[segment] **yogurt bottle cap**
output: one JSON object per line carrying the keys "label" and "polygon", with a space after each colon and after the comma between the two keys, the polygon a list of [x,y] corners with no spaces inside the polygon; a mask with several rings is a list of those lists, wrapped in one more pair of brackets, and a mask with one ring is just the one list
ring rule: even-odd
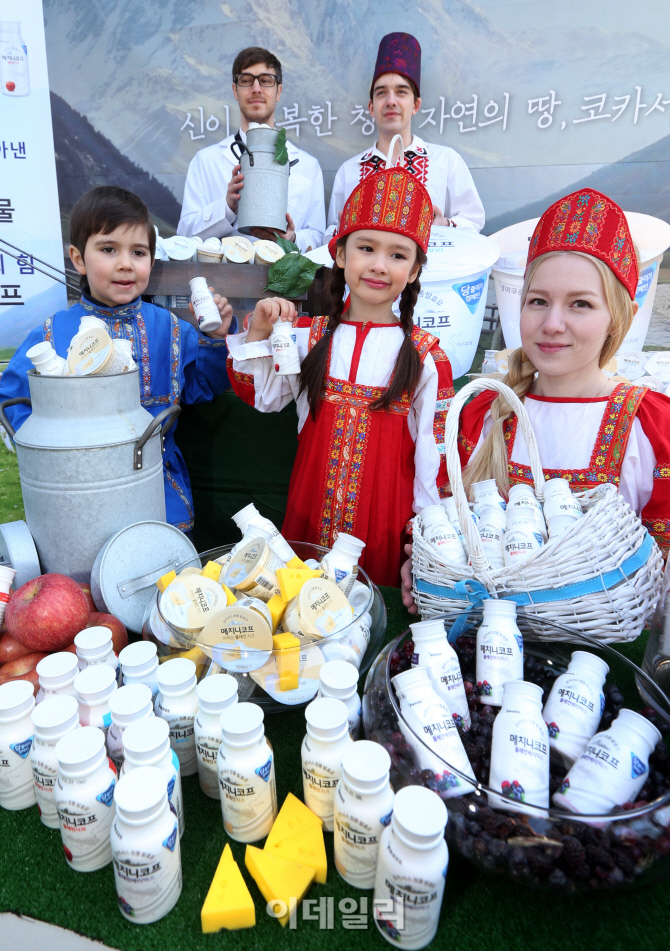
{"label": "yogurt bottle cap", "polygon": [[319,672],[322,696],[345,700],[355,695],[359,677],[358,669],[352,664],[343,660],[335,660],[324,663]]}
{"label": "yogurt bottle cap", "polygon": [[84,659],[94,659],[102,655],[106,654],[111,647],[112,641],[112,635],[109,628],[101,626],[96,626],[84,629],[75,636],[74,642],[78,656]]}
{"label": "yogurt bottle cap", "polygon": [[172,696],[184,694],[192,690],[196,684],[196,664],[188,658],[176,658],[162,664],[159,668],[157,678],[160,690],[164,694]]}
{"label": "yogurt bottle cap", "polygon": [[570,668],[573,664],[586,665],[590,667],[602,677],[605,678],[609,672],[609,665],[597,655],[588,651],[577,650],[572,652],[569,666]]}
{"label": "yogurt bottle cap", "polygon": [[157,654],[157,646],[152,642],[143,640],[128,645],[119,653],[119,660],[121,664],[123,673],[125,675],[136,677],[152,671],[158,665]]}
{"label": "yogurt bottle cap", "polygon": [[148,715],[152,710],[152,695],[151,688],[144,683],[125,685],[113,692],[109,699],[109,708],[112,720],[117,726],[124,728],[132,722]]}
{"label": "yogurt bottle cap", "polygon": [[20,719],[33,709],[35,705],[33,685],[29,681],[20,680],[0,685],[0,722],[10,722]]}
{"label": "yogurt bottle cap", "polygon": [[117,688],[116,671],[109,664],[100,664],[86,667],[75,677],[74,687],[80,702],[88,706],[99,704],[108,699]]}
{"label": "yogurt bottle cap", "polygon": [[150,765],[140,767],[125,773],[119,780],[114,791],[114,798],[117,814],[123,821],[131,825],[144,825],[160,814],[167,805],[167,790],[164,773],[159,769]]}
{"label": "yogurt bottle cap", "polygon": [[60,736],[67,732],[79,722],[79,710],[76,698],[69,695],[48,696],[34,709],[31,716],[32,722],[40,738],[46,739]]}
{"label": "yogurt bottle cap", "polygon": [[622,708],[614,722],[620,721],[640,735],[646,740],[652,749],[661,741],[662,737],[660,732],[650,721],[640,714],[627,708]]}
{"label": "yogurt bottle cap", "polygon": [[348,733],[348,711],[346,705],[340,700],[332,698],[316,698],[305,708],[305,715],[308,734],[315,739],[328,742],[338,740]]}
{"label": "yogurt bottle cap", "polygon": [[217,674],[204,678],[196,687],[200,709],[206,714],[219,715],[227,708],[237,702],[238,684],[234,677],[227,674]]}
{"label": "yogurt bottle cap", "polygon": [[423,667],[415,667],[394,675],[396,676],[391,679],[397,690],[399,688],[404,691],[415,686],[430,683],[427,669]]}
{"label": "yogurt bottle cap", "polygon": [[443,618],[435,618],[409,624],[412,633],[412,637],[415,642],[418,640],[446,640],[446,634]]}
{"label": "yogurt bottle cap", "polygon": [[169,735],[169,725],[166,720],[156,717],[147,717],[128,725],[123,732],[123,745],[126,756],[133,764],[146,763],[153,763],[161,759],[170,748]]}
{"label": "yogurt bottle cap", "polygon": [[570,483],[566,479],[560,478],[552,478],[554,479],[547,480],[544,485],[544,492],[545,500],[557,495],[570,495],[572,491]]}
{"label": "yogurt bottle cap", "polygon": [[242,526],[250,520],[254,515],[260,515],[259,511],[253,503],[250,503],[236,513],[231,516],[237,526],[242,532]]}
{"label": "yogurt bottle cap", "polygon": [[73,682],[78,671],[78,660],[76,654],[69,652],[57,652],[42,659],[37,665],[36,669],[41,686],[45,688],[64,686]]}
{"label": "yogurt bottle cap", "polygon": [[500,614],[511,617],[516,618],[517,606],[515,602],[507,599],[486,599],[482,601],[484,617],[488,614]]}
{"label": "yogurt bottle cap", "polygon": [[512,698],[520,697],[541,704],[543,693],[542,687],[532,682],[520,680],[511,680],[503,683],[503,702]]}
{"label": "yogurt bottle cap", "polygon": [[446,806],[441,799],[430,790],[424,787],[411,785],[404,787],[396,793],[393,806],[392,827],[401,840],[412,847],[422,850],[431,849],[443,836],[448,817]]}
{"label": "yogurt bottle cap", "polygon": [[228,745],[236,747],[242,747],[251,745],[259,741],[264,734],[264,710],[258,705],[250,702],[236,703],[222,713],[220,717],[220,724],[223,738]]}
{"label": "yogurt bottle cap", "polygon": [[353,786],[356,791],[371,794],[379,791],[385,787],[388,781],[391,762],[389,754],[380,744],[366,740],[359,740],[347,746],[342,757],[342,764],[343,777],[347,783]]}
{"label": "yogurt bottle cap", "polygon": [[63,736],[56,745],[55,754],[62,772],[69,776],[78,775],[84,775],[92,771],[105,760],[105,736],[102,730],[95,727],[82,727]]}
{"label": "yogurt bottle cap", "polygon": [[476,500],[487,494],[498,493],[497,483],[495,479],[490,479],[477,482],[472,484],[472,488],[475,499]]}

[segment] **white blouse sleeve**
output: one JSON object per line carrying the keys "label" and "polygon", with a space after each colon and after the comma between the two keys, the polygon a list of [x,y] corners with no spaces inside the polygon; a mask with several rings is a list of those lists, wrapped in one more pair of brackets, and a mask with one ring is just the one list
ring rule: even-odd
{"label": "white blouse sleeve", "polygon": [[650,500],[653,488],[653,475],[656,464],[656,459],[651,443],[643,431],[641,423],[636,417],[633,423],[620,473],[620,481],[619,490],[624,498],[635,512],[639,515]]}
{"label": "white blouse sleeve", "polygon": [[438,504],[440,500],[436,482],[440,465],[440,454],[435,440],[433,428],[438,392],[438,372],[432,356],[429,352],[424,361],[422,372],[414,397],[408,418],[408,425],[410,433],[415,442],[415,470],[413,494],[413,512],[418,513],[428,505]]}
{"label": "white blouse sleeve", "polygon": [[[262,412],[279,412],[293,400],[297,398],[299,383],[299,374],[285,376],[276,374],[273,367],[270,339],[246,343],[247,331],[232,335],[228,335],[226,339],[230,356],[233,362],[233,371],[253,375],[254,391],[254,407]],[[308,351],[309,339],[309,328],[296,328],[296,338],[301,364]]]}

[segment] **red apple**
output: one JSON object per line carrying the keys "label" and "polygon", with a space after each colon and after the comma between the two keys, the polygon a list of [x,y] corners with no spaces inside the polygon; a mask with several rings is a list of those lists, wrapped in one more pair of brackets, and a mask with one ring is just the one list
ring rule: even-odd
{"label": "red apple", "polygon": [[6,82],[6,87],[9,92],[13,92],[15,89],[15,83],[11,81],[7,81],[9,82]]}
{"label": "red apple", "polygon": [[76,634],[86,627],[90,612],[85,594],[74,580],[64,575],[52,573],[42,575],[27,582],[12,595],[6,610],[6,627],[11,636],[31,650],[57,651],[71,644]]}
{"label": "red apple", "polygon": [[2,665],[0,669],[0,677],[11,677],[20,676],[35,668],[40,661],[48,655],[43,652],[31,652],[8,662]]}
{"label": "red apple", "polygon": [[6,677],[0,676],[0,685],[7,683],[23,680],[30,682],[33,687],[33,692],[35,696],[39,689],[39,680],[36,669],[33,669],[22,675],[14,676],[8,676]]}
{"label": "red apple", "polygon": [[91,614],[86,624],[86,628],[97,626],[104,626],[109,628],[112,634],[112,640],[113,650],[118,654],[124,647],[128,645],[128,635],[125,627],[119,619],[111,614],[95,612]]}
{"label": "red apple", "polygon": [[0,664],[3,664],[16,658],[24,655],[30,652],[29,648],[25,647],[17,641],[8,633],[5,633],[0,636]]}
{"label": "red apple", "polygon": [[80,582],[79,585],[86,597],[89,605],[89,612],[97,612],[97,607],[93,599],[91,591],[90,584],[82,582]]}

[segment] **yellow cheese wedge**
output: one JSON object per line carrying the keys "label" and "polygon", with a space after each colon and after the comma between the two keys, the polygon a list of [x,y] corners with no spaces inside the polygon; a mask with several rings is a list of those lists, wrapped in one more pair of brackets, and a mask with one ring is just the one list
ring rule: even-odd
{"label": "yellow cheese wedge", "polygon": [[318,817],[305,805],[290,792],[286,798],[279,812],[266,841],[265,848],[273,845],[297,834],[307,828],[315,828],[321,830],[323,821]]}
{"label": "yellow cheese wedge", "polygon": [[222,566],[214,561],[208,561],[204,568],[202,570],[202,575],[218,582],[222,569]]}
{"label": "yellow cheese wedge", "polygon": [[276,660],[279,679],[279,690],[284,691],[298,689],[299,683],[300,643],[299,639],[290,633],[285,632],[273,635],[273,648],[276,652]]}
{"label": "yellow cheese wedge", "polygon": [[309,579],[321,577],[321,572],[306,567],[304,568],[283,568],[277,569],[276,574],[278,581],[282,598],[284,602],[288,602],[299,593],[301,588]]}
{"label": "yellow cheese wedge", "polygon": [[267,607],[270,611],[272,618],[272,626],[273,634],[276,630],[280,623],[286,608],[286,603],[282,600],[281,595],[274,595],[267,603]]}
{"label": "yellow cheese wedge", "polygon": [[267,843],[264,850],[273,855],[311,867],[315,870],[315,881],[322,884],[326,884],[327,872],[327,859],[322,829],[310,825],[297,834],[269,845]]}
{"label": "yellow cheese wedge", "polygon": [[167,587],[176,577],[176,572],[173,570],[160,577],[156,583],[156,585],[161,593],[165,591]]}
{"label": "yellow cheese wedge", "polygon": [[239,869],[234,860],[229,844],[227,844],[222,855],[201,911],[202,932],[207,933],[216,932],[223,928],[230,930],[252,927],[256,924],[254,902]]}
{"label": "yellow cheese wedge", "polygon": [[304,569],[309,567],[297,556],[292,557],[287,563],[287,567],[292,568],[300,568]]}
{"label": "yellow cheese wedge", "polygon": [[227,601],[226,607],[236,603],[238,600],[229,587],[224,584],[222,584],[223,589],[226,595]]}
{"label": "yellow cheese wedge", "polygon": [[315,869],[311,867],[275,856],[248,844],[245,855],[245,865],[268,903],[283,901],[287,909],[286,913],[278,918],[283,928],[288,922],[292,905],[300,903],[315,877]]}

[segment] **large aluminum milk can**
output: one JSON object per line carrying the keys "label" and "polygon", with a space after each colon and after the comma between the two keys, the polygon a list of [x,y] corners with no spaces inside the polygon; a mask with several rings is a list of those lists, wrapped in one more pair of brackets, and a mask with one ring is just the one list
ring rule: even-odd
{"label": "large aluminum milk can", "polygon": [[282,165],[275,161],[275,152],[278,130],[266,127],[249,128],[246,145],[236,140],[231,145],[231,150],[240,162],[244,183],[239,199],[237,230],[247,234],[254,228],[271,228],[283,233],[287,230],[288,185],[291,162]]}
{"label": "large aluminum milk can", "polygon": [[[179,406],[170,407],[154,418],[140,403],[139,369],[105,376],[44,376],[28,371],[31,398],[17,398],[0,403],[0,420],[15,442],[27,525],[34,539],[43,573],[54,572],[68,575],[78,581],[88,581],[97,554],[109,538],[124,527],[142,520],[166,521],[162,457],[163,436],[181,410]],[[3,409],[18,402],[32,405],[32,412],[16,434],[8,422]]]}

